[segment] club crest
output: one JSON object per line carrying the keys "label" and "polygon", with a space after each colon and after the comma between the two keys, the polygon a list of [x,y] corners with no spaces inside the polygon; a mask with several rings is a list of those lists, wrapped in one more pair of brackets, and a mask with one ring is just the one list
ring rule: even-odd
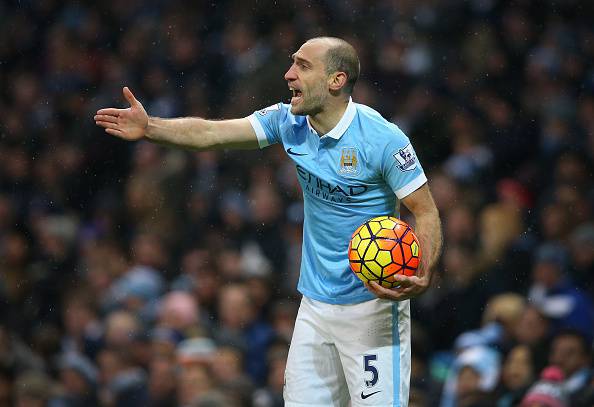
{"label": "club crest", "polygon": [[355,176],[359,174],[360,170],[359,158],[357,149],[353,147],[345,147],[347,148],[342,148],[341,153],[340,161],[339,174],[343,176]]}

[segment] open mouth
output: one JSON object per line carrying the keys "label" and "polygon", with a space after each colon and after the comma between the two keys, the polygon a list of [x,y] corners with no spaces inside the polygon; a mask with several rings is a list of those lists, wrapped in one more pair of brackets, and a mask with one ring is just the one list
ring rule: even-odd
{"label": "open mouth", "polygon": [[302,91],[298,89],[290,87],[289,89],[293,92],[292,93],[291,104],[293,105],[297,104],[301,102],[303,98]]}

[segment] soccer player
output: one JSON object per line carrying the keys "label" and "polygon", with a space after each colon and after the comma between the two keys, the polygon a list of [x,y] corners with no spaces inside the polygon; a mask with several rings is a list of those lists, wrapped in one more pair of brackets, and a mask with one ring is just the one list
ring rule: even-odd
{"label": "soccer player", "polygon": [[[94,119],[108,134],[128,140],[147,139],[156,142],[198,150],[221,148],[263,148],[272,144],[281,144],[295,164],[304,199],[304,221],[302,259],[298,289],[303,295],[295,326],[287,363],[284,395],[286,406],[347,406],[406,406],[408,402],[411,351],[409,299],[422,293],[429,287],[431,271],[441,252],[441,228],[438,213],[427,184],[427,180],[410,141],[397,126],[387,121],[371,108],[352,101],[351,95],[360,70],[357,53],[349,43],[339,38],[319,37],[307,41],[292,56],[292,64],[284,76],[293,95],[289,104],[277,104],[260,110],[245,118],[217,121],[194,118],[163,119],[150,116],[126,86],[122,93],[131,106],[125,109],[109,108],[99,110]],[[364,221],[379,215],[399,215],[399,203],[405,204],[415,218],[415,230],[423,250],[422,264],[414,277],[395,276],[399,288],[387,289],[375,283],[364,285],[349,269],[347,250],[351,234]]]}

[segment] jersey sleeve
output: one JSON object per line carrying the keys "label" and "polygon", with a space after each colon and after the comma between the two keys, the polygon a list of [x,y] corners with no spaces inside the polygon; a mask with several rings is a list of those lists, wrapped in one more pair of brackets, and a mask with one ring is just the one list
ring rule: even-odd
{"label": "jersey sleeve", "polygon": [[396,126],[394,131],[389,138],[383,153],[381,170],[384,178],[396,195],[398,199],[402,199],[426,183],[427,179],[412,145],[408,137],[399,129]]}
{"label": "jersey sleeve", "polygon": [[257,111],[247,117],[251,124],[256,134],[260,148],[263,148],[273,144],[282,143],[280,132],[280,125],[287,116],[287,107],[281,103],[278,103]]}

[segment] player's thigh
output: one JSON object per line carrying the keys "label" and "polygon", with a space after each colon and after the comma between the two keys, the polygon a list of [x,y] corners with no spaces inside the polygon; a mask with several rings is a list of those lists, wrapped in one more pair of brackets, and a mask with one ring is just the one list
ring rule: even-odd
{"label": "player's thigh", "polygon": [[286,407],[309,406],[339,406],[348,406],[349,391],[347,387],[339,354],[334,344],[328,339],[322,309],[318,309],[321,304],[316,304],[304,297],[301,304],[296,321],[288,357],[285,378],[284,398]]}
{"label": "player's thigh", "polygon": [[408,405],[410,373],[410,313],[409,302],[393,302],[385,300],[374,300],[365,303],[350,312],[351,318],[345,319],[345,323],[334,325],[337,331],[344,330],[343,334],[336,332],[337,337],[345,339],[336,342],[343,366],[350,393],[352,406],[395,406],[404,407]]}

